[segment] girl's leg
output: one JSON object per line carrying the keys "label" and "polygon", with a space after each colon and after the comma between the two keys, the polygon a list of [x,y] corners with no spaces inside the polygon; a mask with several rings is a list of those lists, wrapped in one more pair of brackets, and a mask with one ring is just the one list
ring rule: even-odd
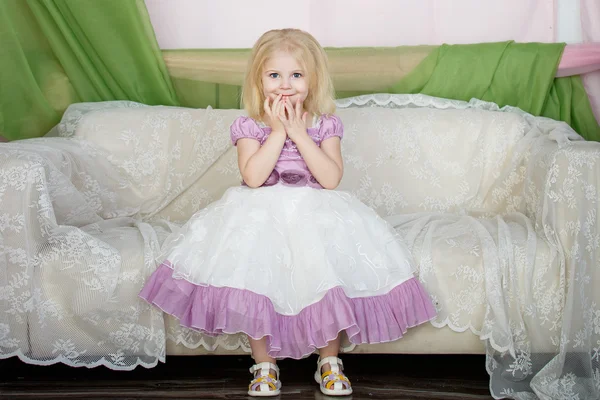
{"label": "girl's leg", "polygon": [[276,360],[268,355],[267,348],[267,339],[266,337],[256,340],[250,337],[248,337],[252,353],[252,356],[255,361],[255,363],[268,362],[276,364]]}
{"label": "girl's leg", "polygon": [[[315,373],[315,380],[319,383],[321,392],[327,395],[334,396],[343,396],[351,394],[353,390],[352,390],[350,382],[343,372],[343,367],[340,363],[341,360],[337,358],[341,340],[339,333],[336,338],[328,343],[326,347],[319,349],[320,357],[319,366],[320,364],[320,370]],[[328,357],[333,357],[333,359],[325,360]],[[331,361],[331,363],[324,361]]]}
{"label": "girl's leg", "polygon": [[[276,364],[276,360],[268,355],[267,348],[267,339],[268,338],[264,337],[258,340],[253,339],[250,337],[248,337],[252,353],[252,356],[255,362],[255,364],[259,364],[265,362]],[[277,380],[279,380],[278,372],[273,369],[269,369],[269,374]],[[260,374],[260,370],[256,370],[254,374],[254,378],[258,378]],[[261,387],[259,386],[252,390],[261,391]]]}
{"label": "girl's leg", "polygon": [[[319,350],[320,360],[330,356],[337,357],[339,351],[341,340],[339,333],[336,338],[328,343],[326,347],[320,348]],[[321,373],[331,370],[330,363],[325,363],[322,368]]]}

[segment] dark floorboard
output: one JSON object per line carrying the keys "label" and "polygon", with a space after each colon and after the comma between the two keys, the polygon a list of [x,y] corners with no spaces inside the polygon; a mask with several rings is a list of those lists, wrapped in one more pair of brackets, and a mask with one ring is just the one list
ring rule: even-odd
{"label": "dark floorboard", "polygon": [[[5,399],[234,399],[251,399],[246,393],[250,377],[248,369],[252,363],[250,357],[228,356],[203,356],[199,357],[169,357],[166,364],[160,364],[154,369],[137,368],[133,371],[112,371],[102,367],[93,369],[68,367],[63,365],[56,365],[43,367],[24,364],[16,359],[0,360],[0,398]],[[366,355],[350,354],[343,357],[347,373],[353,384],[354,394],[340,399],[409,399],[450,400],[491,399],[488,388],[489,378],[485,370],[484,356],[428,355]],[[280,362],[283,386],[282,393],[278,398],[287,399],[333,399],[322,395],[312,377],[316,363],[316,355],[304,360],[284,360]]]}

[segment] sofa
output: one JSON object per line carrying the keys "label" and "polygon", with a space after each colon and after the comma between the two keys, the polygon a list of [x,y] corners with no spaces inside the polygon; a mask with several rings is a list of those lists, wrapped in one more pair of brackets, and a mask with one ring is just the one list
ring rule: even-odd
{"label": "sofa", "polygon": [[[342,147],[346,173],[338,189],[351,192],[389,221],[410,248],[419,265],[418,276],[433,299],[438,315],[431,322],[408,330],[402,339],[390,343],[355,345],[344,339],[341,351],[359,353],[485,354],[494,398],[559,398],[572,392],[584,398],[597,398],[600,382],[598,347],[600,332],[598,185],[600,178],[600,144],[585,141],[566,124],[475,99],[468,102],[417,95],[374,94],[337,100],[337,113],[346,127]],[[146,304],[137,295],[147,277],[156,269],[162,241],[178,225],[240,181],[235,149],[229,139],[229,126],[243,110],[199,109],[145,105],[127,101],[71,104],[59,124],[44,137],[0,144],[0,358],[16,356],[29,363],[131,369],[137,366],[152,367],[169,355],[247,354],[250,346],[243,335],[208,336],[179,326],[177,320]]]}

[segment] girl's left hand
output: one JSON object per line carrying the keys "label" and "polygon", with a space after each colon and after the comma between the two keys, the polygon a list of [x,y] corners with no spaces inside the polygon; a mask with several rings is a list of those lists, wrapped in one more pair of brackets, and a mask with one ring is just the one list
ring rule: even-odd
{"label": "girl's left hand", "polygon": [[286,98],[284,102],[284,111],[278,115],[285,128],[288,137],[294,142],[305,135],[307,135],[306,122],[308,112],[303,112],[302,101],[298,101],[295,108],[290,104],[290,100]]}

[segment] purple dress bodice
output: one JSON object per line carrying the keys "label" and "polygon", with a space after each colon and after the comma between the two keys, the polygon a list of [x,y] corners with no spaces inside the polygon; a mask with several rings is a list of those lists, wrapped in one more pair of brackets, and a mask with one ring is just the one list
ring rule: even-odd
{"label": "purple dress bodice", "polygon": [[[310,172],[302,156],[296,146],[294,142],[287,138],[277,162],[273,171],[269,177],[262,186],[270,186],[280,183],[290,186],[307,186],[315,188],[323,188]],[[231,139],[234,145],[242,138],[251,138],[259,141],[262,146],[271,132],[271,127],[261,126],[252,118],[241,116],[236,119],[231,126]],[[343,138],[343,125],[339,117],[332,115],[322,115],[313,127],[307,129],[308,134],[319,147],[323,141],[333,137]]]}

